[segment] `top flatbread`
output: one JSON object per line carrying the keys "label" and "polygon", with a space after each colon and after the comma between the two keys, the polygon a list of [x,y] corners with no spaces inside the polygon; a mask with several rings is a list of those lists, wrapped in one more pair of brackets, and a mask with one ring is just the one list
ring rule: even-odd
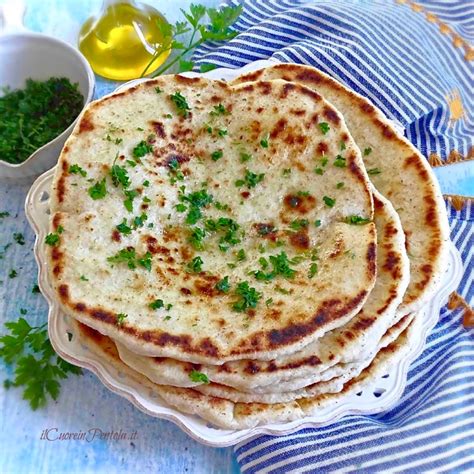
{"label": "top flatbread", "polygon": [[[244,358],[268,359],[297,350],[329,331],[346,323],[362,307],[374,284],[376,271],[376,234],[374,224],[354,225],[346,223],[373,219],[373,201],[361,157],[339,113],[313,90],[281,80],[238,86],[204,79],[165,76],[89,104],[62,152],[54,179],[51,202],[51,231],[57,235],[50,252],[51,279],[64,311],[140,354],[216,364]],[[218,290],[215,285],[228,275],[229,291]]]}
{"label": "top flatbread", "polygon": [[428,163],[413,145],[401,136],[387,118],[367,99],[350,90],[319,70],[308,66],[293,64],[280,64],[238,77],[233,83],[239,84],[259,80],[282,79],[310,87],[319,93],[339,110],[344,117],[350,132],[363,153],[364,164],[368,170],[373,170],[370,177],[376,188],[391,201],[399,215],[406,235],[406,245],[410,263],[411,281],[400,309],[403,314],[419,309],[436,291],[446,264],[446,254],[449,229],[444,203],[436,180]]}

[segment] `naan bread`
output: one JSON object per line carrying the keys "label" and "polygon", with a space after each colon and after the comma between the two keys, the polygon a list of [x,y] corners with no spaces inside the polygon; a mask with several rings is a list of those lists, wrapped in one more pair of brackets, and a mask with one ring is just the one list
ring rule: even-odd
{"label": "naan bread", "polygon": [[438,184],[428,163],[413,145],[398,133],[394,126],[368,99],[357,94],[322,72],[312,67],[294,64],[280,64],[238,77],[233,83],[238,84],[261,80],[282,79],[309,87],[319,93],[342,113],[352,136],[363,153],[364,163],[377,190],[390,200],[399,214],[407,239],[407,249],[411,266],[411,280],[400,311],[407,313],[419,309],[438,289],[441,277],[446,267],[447,244],[449,237],[449,227],[444,204]]}
{"label": "naan bread", "polygon": [[404,234],[397,214],[389,202],[376,192],[374,196],[375,210],[374,219],[379,239],[377,257],[377,282],[361,311],[342,327],[329,332],[299,351],[270,361],[246,360],[229,362],[219,366],[186,363],[167,358],[151,358],[134,353],[118,342],[117,345],[121,359],[135,370],[145,375],[156,383],[175,386],[192,387],[201,383],[191,381],[189,374],[194,370],[205,373],[211,381],[249,392],[266,393],[296,390],[315,383],[329,380],[346,371],[345,365],[355,362],[360,366],[360,361],[373,358],[381,338],[388,328],[395,323],[395,313],[403,297],[409,281],[409,263],[406,255]]}
{"label": "naan bread", "polygon": [[[373,218],[373,204],[368,179],[359,152],[340,114],[318,94],[308,88],[279,80],[232,86],[223,82],[166,75],[89,104],[63,149],[55,174],[51,198],[51,231],[58,239],[49,250],[50,277],[63,310],[77,319],[111,337],[138,354],[212,364],[241,359],[270,359],[297,351],[329,331],[348,322],[361,309],[376,280],[376,234],[374,224],[352,225],[346,222]],[[215,287],[226,276],[231,289],[227,293]]]}
{"label": "naan bread", "polygon": [[357,377],[346,383],[339,393],[323,394],[284,403],[265,404],[261,403],[235,403],[225,399],[206,395],[189,388],[180,388],[153,384],[147,378],[130,368],[121,361],[113,341],[109,338],[80,323],[76,323],[77,329],[80,333],[81,339],[85,340],[88,348],[97,354],[105,361],[150,389],[166,403],[182,412],[198,416],[217,426],[228,429],[244,429],[263,424],[276,423],[282,423],[317,414],[319,410],[329,405],[334,406],[345,401],[344,399],[363,390],[377,378],[390,372],[391,368],[407,354],[411,347],[410,342],[413,334],[420,330],[421,318],[415,317],[408,328],[400,335],[398,339],[379,352],[371,364]]}

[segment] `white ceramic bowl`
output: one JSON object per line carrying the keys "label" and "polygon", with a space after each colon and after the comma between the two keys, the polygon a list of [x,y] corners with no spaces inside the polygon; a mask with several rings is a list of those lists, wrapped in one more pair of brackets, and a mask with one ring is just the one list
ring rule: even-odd
{"label": "white ceramic bowl", "polygon": [[[45,80],[51,77],[66,77],[73,83],[78,83],[78,88],[84,99],[84,106],[90,102],[94,91],[95,79],[91,67],[83,55],[73,47],[61,40],[37,33],[29,32],[24,29],[20,31],[0,33],[0,88],[6,86],[15,89],[24,87],[26,79]],[[37,150],[26,160],[19,164],[10,164],[0,159],[0,178],[16,178],[36,176],[55,165],[65,141],[70,134],[76,121],[74,121],[67,129],[54,139]],[[9,19],[4,9],[3,18],[0,22],[8,31]],[[0,6],[0,18],[2,13]]]}

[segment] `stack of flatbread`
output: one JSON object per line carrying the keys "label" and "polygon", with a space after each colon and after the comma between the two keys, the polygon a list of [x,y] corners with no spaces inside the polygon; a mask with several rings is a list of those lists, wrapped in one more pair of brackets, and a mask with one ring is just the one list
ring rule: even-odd
{"label": "stack of flatbread", "polygon": [[425,159],[370,102],[311,67],[283,63],[239,77],[231,83],[172,75],[153,79],[90,104],[64,148],[57,167],[51,197],[51,232],[48,238],[50,278],[63,311],[77,322],[77,328],[100,356],[149,387],[169,405],[222,427],[236,429],[296,419],[317,413],[324,406],[337,404],[343,394],[360,391],[366,384],[383,375],[407,353],[421,326],[417,312],[435,292],[445,267],[448,226],[440,191]]}

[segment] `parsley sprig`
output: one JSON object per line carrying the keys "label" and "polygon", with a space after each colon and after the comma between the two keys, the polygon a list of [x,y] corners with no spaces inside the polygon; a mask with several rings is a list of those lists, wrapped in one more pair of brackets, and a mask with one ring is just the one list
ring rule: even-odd
{"label": "parsley sprig", "polygon": [[[162,74],[178,62],[178,72],[190,71],[194,66],[194,62],[186,59],[187,55],[206,41],[227,41],[235,37],[238,33],[230,29],[242,12],[242,6],[226,6],[218,9],[212,8],[207,8],[202,5],[191,4],[188,11],[181,10],[186,21],[179,21],[172,25],[165,22],[157,24],[163,39],[161,46],[155,51],[154,55],[142,73],[142,77],[147,74],[155,61],[164,53],[171,51],[179,52],[171,61],[159,68],[153,75],[153,78]],[[190,33],[190,41],[186,44],[176,38],[186,33]],[[202,64],[201,72],[213,69],[212,65]]]}
{"label": "parsley sprig", "polygon": [[21,316],[17,321],[8,322],[4,325],[10,332],[0,338],[0,356],[6,364],[15,365],[13,381],[8,379],[4,381],[5,388],[16,387],[23,387],[23,398],[28,401],[33,411],[45,405],[49,395],[54,401],[58,398],[60,391],[60,380],[67,378],[69,374],[82,374],[81,369],[66,362],[57,355],[52,347],[48,337],[47,323],[40,326],[32,326]]}

